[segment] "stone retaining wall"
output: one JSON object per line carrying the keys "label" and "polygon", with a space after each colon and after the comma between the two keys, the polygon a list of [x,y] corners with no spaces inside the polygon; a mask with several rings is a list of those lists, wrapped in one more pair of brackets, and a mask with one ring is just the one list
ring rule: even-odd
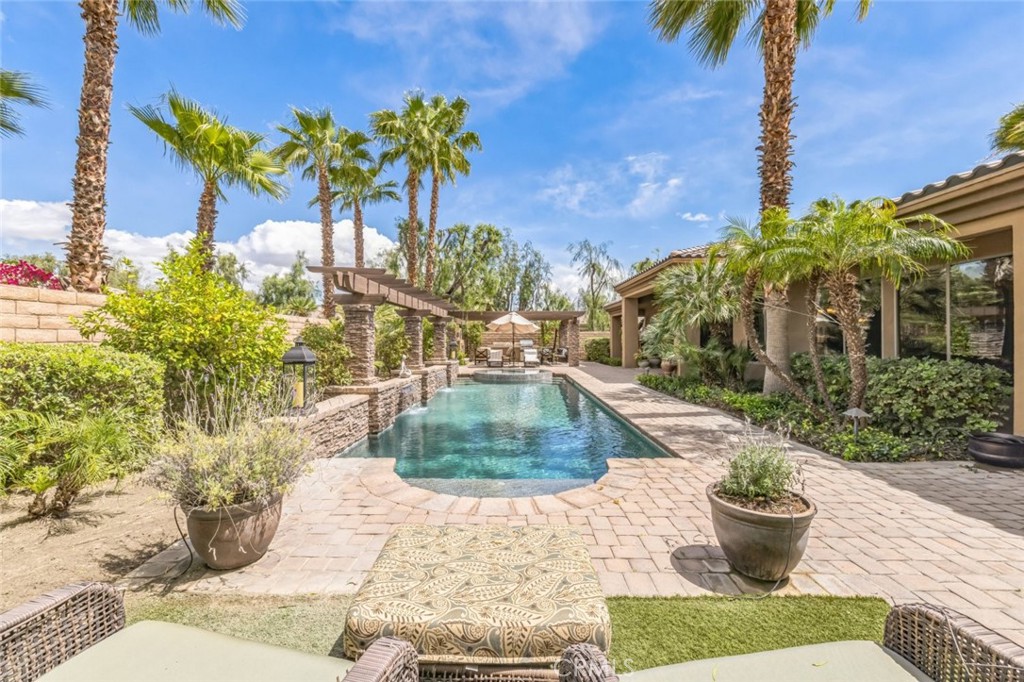
{"label": "stone retaining wall", "polygon": [[[0,341],[27,343],[99,343],[100,338],[85,340],[72,324],[71,319],[102,306],[106,300],[106,295],[8,285],[0,285]],[[327,321],[318,316],[306,317],[281,315],[287,326],[287,339],[291,342],[308,323],[323,324]]]}
{"label": "stone retaining wall", "polygon": [[368,435],[368,397],[361,395],[339,395],[317,403],[317,411],[310,415],[303,417],[303,430],[310,439],[310,451],[313,457],[320,458],[332,457],[342,450]]}
{"label": "stone retaining wall", "polygon": [[448,385],[447,377],[448,371],[446,365],[437,365],[433,366],[429,366],[419,371],[421,382],[421,400],[422,404],[426,404],[440,389]]}
{"label": "stone retaining wall", "polygon": [[366,396],[368,400],[368,433],[373,434],[380,433],[393,424],[396,417],[403,412],[421,403],[422,387],[422,379],[418,376],[403,378],[395,378],[369,385],[336,386],[327,388],[325,392],[330,395],[359,395]]}

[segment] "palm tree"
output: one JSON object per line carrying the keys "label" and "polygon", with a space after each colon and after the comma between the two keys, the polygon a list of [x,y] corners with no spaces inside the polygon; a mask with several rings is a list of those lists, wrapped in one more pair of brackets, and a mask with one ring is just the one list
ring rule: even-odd
{"label": "palm tree", "polygon": [[816,201],[807,217],[797,222],[791,241],[782,248],[782,259],[814,271],[829,294],[829,300],[843,334],[851,373],[851,388],[848,407],[863,409],[867,385],[867,369],[861,298],[861,271],[872,270],[898,287],[904,278],[915,279],[926,274],[928,266],[966,258],[970,252],[968,248],[951,236],[954,227],[932,215],[921,214],[902,219],[896,218],[896,206],[891,200],[879,199],[848,203],[837,198]]}
{"label": "palm tree", "polygon": [[226,200],[223,186],[238,186],[256,196],[263,194],[280,200],[286,193],[286,188],[274,178],[285,173],[285,169],[276,158],[261,147],[265,136],[231,126],[197,103],[172,91],[163,97],[171,118],[165,118],[163,112],[150,105],[143,107],[128,106],[131,113],[154,132],[164,143],[166,151],[180,167],[192,170],[203,184],[197,216],[197,234],[207,254],[206,270],[211,270],[214,261],[213,246],[218,199]]}
{"label": "palm tree", "polygon": [[[66,248],[71,284],[76,290],[99,292],[103,281],[105,250],[102,243],[106,222],[106,198],[107,154],[110,138],[110,118],[119,16],[122,10],[129,23],[145,34],[152,35],[159,32],[158,1],[152,0],[108,0],[79,0],[85,27],[85,58],[79,110],[78,150],[73,181],[72,226]],[[201,0],[204,9],[217,23],[240,27],[244,19],[244,11],[238,0]],[[166,6],[175,11],[188,12],[192,0],[166,0]]]}
{"label": "palm tree", "polygon": [[572,256],[571,264],[579,266],[577,272],[584,279],[585,287],[581,290],[579,298],[587,313],[589,331],[595,330],[606,314],[603,308],[607,302],[607,293],[621,269],[621,264],[608,253],[609,242],[594,244],[587,240],[582,241],[570,244],[568,248]]}
{"label": "palm tree", "polygon": [[432,175],[432,185],[428,229],[424,288],[431,290],[433,285],[435,270],[436,230],[440,185],[447,182],[454,184],[457,174],[469,175],[470,165],[465,152],[482,148],[478,133],[463,130],[470,105],[464,98],[456,97],[451,103],[440,93],[430,99],[431,129],[435,134],[431,151],[430,168]]}
{"label": "palm tree", "polygon": [[707,326],[712,336],[718,339],[724,347],[731,346],[730,323],[739,315],[739,282],[735,273],[719,258],[712,256],[707,259],[670,268],[660,274],[655,282],[655,295],[662,321],[677,337],[684,337],[688,328]]}
{"label": "palm tree", "polygon": [[[357,150],[364,151],[361,141],[352,138],[357,135],[367,142],[368,138],[360,132],[353,133],[335,123],[332,112],[327,108],[314,112],[292,108],[293,126],[277,126],[278,131],[286,135],[287,139],[271,152],[288,168],[302,169],[302,179],[316,181],[318,190],[316,197],[310,204],[319,203],[322,244],[321,264],[325,267],[331,267],[335,265],[330,174],[332,168],[354,144]],[[333,318],[335,311],[333,273],[323,272],[323,313],[325,318]]]}
{"label": "palm tree", "polygon": [[1020,152],[1024,151],[1024,102],[1017,105],[1000,119],[998,128],[994,131],[991,137],[991,143],[993,151],[1004,153]]}
{"label": "palm tree", "polygon": [[32,83],[28,75],[22,72],[5,69],[0,69],[0,137],[10,137],[16,135],[23,135],[24,131],[20,125],[19,116],[12,105],[25,105],[41,107],[48,106],[42,94],[42,88]]}
{"label": "palm tree", "polygon": [[353,210],[354,253],[355,266],[360,268],[365,266],[364,227],[362,210],[364,206],[400,200],[396,182],[392,180],[380,181],[382,166],[367,153],[369,162],[365,164],[355,162],[335,167],[330,174],[333,189],[332,200],[340,203],[341,211]]}
{"label": "palm tree", "polygon": [[431,128],[430,108],[421,93],[409,93],[405,96],[403,109],[399,112],[383,110],[371,114],[371,127],[373,135],[384,146],[380,156],[381,163],[390,165],[404,159],[407,167],[405,186],[408,198],[408,214],[407,225],[411,226],[406,236],[407,279],[413,286],[417,282],[419,269],[418,255],[419,229],[414,228],[420,224],[418,213],[418,195],[422,174],[430,168],[436,132]]}
{"label": "palm tree", "polygon": [[[809,45],[821,17],[832,12],[835,0],[650,0],[648,20],[663,41],[675,41],[684,30],[689,30],[689,47],[701,62],[714,68],[723,64],[742,26],[749,24],[748,41],[758,45],[762,57],[764,77],[763,97],[760,112],[761,131],[759,147],[760,207],[761,214],[772,208],[788,209],[791,186],[792,144],[791,122],[795,106],[792,89],[798,45]],[[772,286],[765,289],[765,300],[768,312],[766,344],[773,366],[785,372],[789,365],[788,336],[786,332],[788,300],[786,287]],[[789,385],[773,372],[765,376],[765,392],[773,392]],[[858,0],[858,19],[866,18],[872,0]]]}

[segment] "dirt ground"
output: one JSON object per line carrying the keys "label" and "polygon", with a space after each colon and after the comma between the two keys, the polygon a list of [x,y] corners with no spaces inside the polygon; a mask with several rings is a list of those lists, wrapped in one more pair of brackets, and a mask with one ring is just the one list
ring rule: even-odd
{"label": "dirt ground", "polygon": [[128,480],[117,487],[112,483],[88,489],[65,519],[31,519],[26,512],[30,499],[29,495],[13,495],[0,503],[0,613],[37,595],[79,580],[112,581],[126,574],[179,538],[174,522],[172,506],[153,489],[138,481]]}

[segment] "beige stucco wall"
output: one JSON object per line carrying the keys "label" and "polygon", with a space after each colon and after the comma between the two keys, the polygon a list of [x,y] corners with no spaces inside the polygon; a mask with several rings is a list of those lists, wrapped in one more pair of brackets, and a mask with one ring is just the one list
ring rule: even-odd
{"label": "beige stucco wall", "polygon": [[[101,294],[92,294],[8,285],[0,285],[0,341],[32,343],[98,343],[100,339],[90,340],[83,339],[72,324],[71,319],[103,305],[107,297]],[[287,337],[289,341],[293,340],[309,322],[319,324],[326,322],[320,317],[281,316],[288,328]]]}

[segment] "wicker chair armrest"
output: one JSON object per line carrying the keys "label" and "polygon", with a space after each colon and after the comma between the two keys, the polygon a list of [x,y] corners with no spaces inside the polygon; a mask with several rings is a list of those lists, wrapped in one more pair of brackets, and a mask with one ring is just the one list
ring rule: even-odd
{"label": "wicker chair armrest", "polygon": [[560,682],[618,682],[619,678],[604,653],[596,646],[589,644],[575,644],[566,648],[558,665],[558,670]]}
{"label": "wicker chair armrest", "polygon": [[968,617],[948,609],[926,604],[911,604],[894,607],[887,618],[885,626],[884,645],[902,656],[929,677],[946,682],[1024,682],[1024,649]]}
{"label": "wicker chair armrest", "polygon": [[343,682],[418,682],[417,652],[412,645],[398,638],[386,637],[377,640],[360,656],[354,667],[344,677]]}
{"label": "wicker chair armrest", "polygon": [[0,680],[7,682],[31,682],[91,646],[124,628],[125,624],[125,611],[122,596],[112,585],[92,582],[82,582],[69,585],[36,598],[0,615]]}

